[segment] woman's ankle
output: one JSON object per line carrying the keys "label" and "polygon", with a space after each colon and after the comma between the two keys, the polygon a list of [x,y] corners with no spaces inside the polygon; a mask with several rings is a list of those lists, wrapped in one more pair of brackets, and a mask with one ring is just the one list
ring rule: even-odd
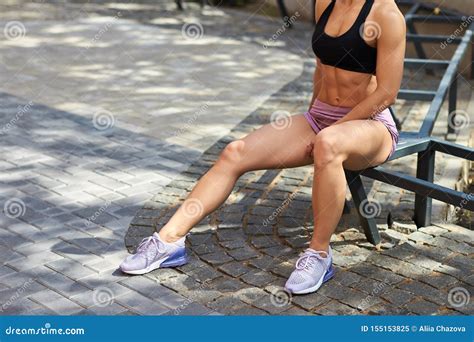
{"label": "woman's ankle", "polygon": [[319,252],[324,252],[328,254],[329,252],[329,243],[319,242],[314,242],[312,241],[309,246],[309,248]]}
{"label": "woman's ankle", "polygon": [[161,230],[158,232],[158,236],[159,234],[161,240],[167,243],[172,243],[176,242],[186,235],[180,235],[176,233],[172,232],[168,232],[163,230]]}

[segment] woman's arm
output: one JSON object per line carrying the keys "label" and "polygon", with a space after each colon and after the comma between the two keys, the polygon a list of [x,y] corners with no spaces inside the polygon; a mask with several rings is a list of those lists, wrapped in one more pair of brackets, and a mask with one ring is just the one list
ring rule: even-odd
{"label": "woman's arm", "polygon": [[309,109],[310,110],[314,102],[318,95],[321,88],[322,73],[321,70],[320,63],[319,59],[316,59],[317,62],[315,71],[313,75],[313,93]]}
{"label": "woman's arm", "polygon": [[[402,81],[406,43],[406,29],[404,17],[394,3],[394,6],[385,7],[374,16],[380,28],[380,35],[377,41],[377,62],[376,71],[377,87],[375,91],[351,110],[348,114],[333,124],[359,119],[366,119],[381,112],[395,102]],[[375,25],[372,21],[365,24]]]}
{"label": "woman's arm", "polygon": [[[309,108],[310,110],[321,89],[322,74],[320,65],[321,65],[320,59],[316,58],[316,67],[313,76],[313,94]],[[315,15],[316,21],[317,22],[324,11],[329,5],[330,4],[330,0],[318,0],[320,1],[316,1],[315,11]]]}

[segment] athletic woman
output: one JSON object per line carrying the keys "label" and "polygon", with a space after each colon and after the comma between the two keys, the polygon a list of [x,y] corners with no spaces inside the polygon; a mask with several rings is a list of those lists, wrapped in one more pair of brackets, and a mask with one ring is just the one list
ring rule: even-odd
{"label": "athletic woman", "polygon": [[[227,199],[239,177],[246,172],[264,169],[292,168],[312,164],[314,168],[312,200],[314,223],[313,235],[309,246],[300,256],[285,286],[288,291],[297,294],[314,292],[334,274],[330,241],[342,214],[346,191],[346,181],[344,169],[359,170],[379,165],[385,162],[394,152],[399,135],[388,107],[394,103],[401,84],[405,51],[405,21],[394,0],[318,0],[316,8],[317,22],[312,40],[317,65],[314,75],[313,95],[308,112],[290,117],[290,124],[283,129],[271,124],[267,124],[239,140],[233,141],[226,146],[213,166],[199,181],[181,206],[161,230],[142,241],[135,254],[127,257],[120,266],[122,271],[131,274],[142,274],[161,267],[174,267],[186,263],[185,237],[192,227],[217,208]],[[202,209],[196,215],[190,215],[187,205],[197,205]]]}

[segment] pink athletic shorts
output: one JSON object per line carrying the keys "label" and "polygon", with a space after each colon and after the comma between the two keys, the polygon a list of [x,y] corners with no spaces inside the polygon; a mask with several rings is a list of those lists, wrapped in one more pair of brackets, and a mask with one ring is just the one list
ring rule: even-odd
{"label": "pink athletic shorts", "polygon": [[[328,104],[316,99],[313,104],[312,108],[304,114],[305,117],[315,132],[317,133],[321,130],[331,125],[351,111],[352,108],[335,106]],[[393,154],[396,148],[399,138],[399,133],[389,109],[388,108],[368,119],[370,119],[379,121],[383,123],[390,133],[392,137],[392,148],[390,153],[386,160],[387,161]]]}

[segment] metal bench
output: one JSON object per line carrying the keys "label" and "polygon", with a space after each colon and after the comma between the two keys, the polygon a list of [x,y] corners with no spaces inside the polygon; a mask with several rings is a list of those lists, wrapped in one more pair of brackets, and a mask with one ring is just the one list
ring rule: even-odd
{"label": "metal bench", "polygon": [[[406,14],[406,18],[408,31],[407,40],[415,44],[416,49],[419,59],[405,59],[405,68],[423,68],[428,72],[432,73],[434,69],[445,69],[445,72],[436,91],[416,90],[401,89],[397,98],[408,100],[431,101],[430,107],[419,131],[415,132],[400,131],[400,139],[396,150],[389,160],[393,160],[417,153],[417,160],[416,177],[390,170],[380,166],[359,171],[344,170],[356,209],[360,208],[361,204],[367,201],[366,193],[361,180],[362,175],[415,193],[414,221],[418,228],[431,225],[432,198],[455,206],[474,211],[474,194],[469,194],[447,188],[433,183],[436,152],[448,154],[474,162],[474,149],[433,137],[431,135],[445,98],[449,93],[449,113],[455,113],[457,98],[457,74],[459,66],[469,47],[473,45],[473,37],[474,23],[470,24],[463,37],[457,37],[417,34],[413,23],[417,21],[444,22],[461,24],[467,18],[451,11],[442,11],[439,16],[429,16],[416,14],[419,9],[433,9],[434,5],[426,4],[421,4],[411,0],[396,1],[399,5],[412,5]],[[459,44],[450,61],[427,59],[423,49],[423,43],[434,43],[440,43]],[[381,241],[374,217],[368,217],[358,210],[359,219],[367,238],[371,243],[377,244]],[[454,125],[448,122],[448,134],[457,133]],[[448,121],[455,122],[455,115],[448,115]],[[471,77],[474,76],[473,70],[471,66]],[[474,66],[474,58],[470,64]]]}
{"label": "metal bench", "polygon": [[[182,5],[182,0],[175,0],[175,2],[177,6],[178,10],[184,10],[183,3]],[[202,0],[200,1],[201,7],[203,7],[207,4],[207,0]]]}

